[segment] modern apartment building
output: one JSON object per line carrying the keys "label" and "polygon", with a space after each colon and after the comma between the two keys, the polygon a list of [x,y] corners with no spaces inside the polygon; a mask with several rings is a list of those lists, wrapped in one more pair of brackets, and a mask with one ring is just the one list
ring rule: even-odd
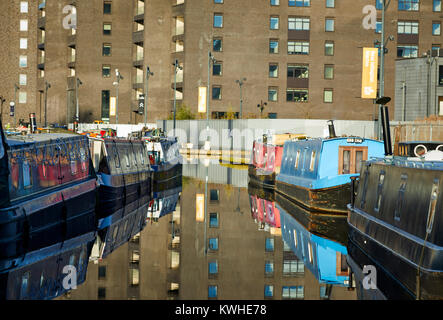
{"label": "modern apartment building", "polygon": [[[19,40],[24,34],[38,39],[28,41],[28,78],[26,103],[21,106],[23,110],[35,111],[40,124],[44,118],[44,103],[47,91],[47,111],[48,122],[66,123],[73,121],[78,97],[80,121],[104,120],[114,124],[117,120],[112,111],[118,109],[118,123],[143,123],[143,115],[137,114],[140,96],[147,93],[148,122],[172,116],[175,101],[177,107],[183,103],[199,118],[206,118],[206,114],[197,115],[199,88],[209,86],[209,112],[211,117],[220,118],[241,113],[243,117],[298,118],[373,120],[378,112],[373,100],[361,98],[362,55],[363,47],[375,47],[380,40],[381,24],[381,0],[251,0],[244,1],[224,0],[93,0],[89,1],[51,0],[37,4],[32,1],[18,1],[2,3],[2,24],[6,25],[0,32],[9,44],[9,56],[2,47],[1,65],[9,66],[5,82],[0,85],[0,93],[12,97],[14,85],[21,70],[20,61]],[[419,57],[432,49],[441,48],[441,0],[392,0],[386,11],[386,38],[392,35],[387,44],[385,75],[385,96],[395,97],[395,59]],[[10,25],[18,25],[22,13],[18,14],[21,2],[29,2],[29,32],[17,33]],[[377,20],[372,29],[362,23],[370,14],[368,4],[376,8]],[[77,22],[75,32],[70,28],[69,17],[72,12],[71,5],[76,7]],[[118,81],[116,69],[123,78]],[[77,90],[77,77],[82,83]],[[395,114],[393,100],[391,114]],[[52,86],[46,91],[47,82]]]}

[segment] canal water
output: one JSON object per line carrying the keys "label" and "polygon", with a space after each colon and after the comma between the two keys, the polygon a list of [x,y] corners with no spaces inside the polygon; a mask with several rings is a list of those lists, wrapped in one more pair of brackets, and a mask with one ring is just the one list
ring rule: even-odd
{"label": "canal water", "polygon": [[[235,300],[328,299],[355,300],[357,295],[346,261],[346,218],[334,220],[330,223],[311,219],[298,208],[277,197],[271,192],[265,192],[248,184],[248,166],[234,166],[221,164],[216,160],[195,164],[184,164],[181,195],[175,210],[157,219],[150,219],[144,229],[136,236],[103,259],[89,262],[86,281],[75,289],[56,299],[87,300],[158,300],[178,299],[189,300],[226,299]],[[318,234],[325,228],[329,230],[329,238]]]}

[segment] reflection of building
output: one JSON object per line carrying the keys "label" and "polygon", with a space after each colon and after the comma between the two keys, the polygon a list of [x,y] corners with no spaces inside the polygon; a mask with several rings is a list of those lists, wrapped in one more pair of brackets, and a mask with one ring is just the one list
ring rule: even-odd
{"label": "reflection of building", "polygon": [[410,59],[396,60],[395,95],[395,120],[404,121],[409,121],[417,119],[422,119],[431,115],[443,115],[443,51],[438,52],[436,49],[429,57]]}

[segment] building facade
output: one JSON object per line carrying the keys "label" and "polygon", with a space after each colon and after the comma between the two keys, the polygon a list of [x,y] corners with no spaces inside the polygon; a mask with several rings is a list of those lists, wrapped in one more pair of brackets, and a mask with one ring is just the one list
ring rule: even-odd
{"label": "building facade", "polygon": [[[19,86],[23,101],[17,105],[18,116],[27,118],[29,112],[36,112],[38,123],[44,123],[45,114],[49,123],[68,123],[75,118],[78,100],[80,122],[100,120],[116,123],[141,123],[145,117],[138,112],[141,95],[147,95],[147,116],[149,122],[172,117],[173,111],[183,104],[198,118],[207,118],[205,113],[198,113],[199,87],[209,87],[209,114],[211,118],[241,117],[298,118],[357,120],[373,120],[379,116],[373,99],[361,99],[362,47],[375,47],[380,40],[381,24],[381,0],[324,0],[318,1],[302,0],[200,0],[196,1],[176,0],[95,0],[91,1],[51,0],[36,2],[15,0],[2,3],[1,36],[9,46],[1,48],[2,80],[0,94],[13,100],[14,84],[23,72],[27,73],[27,84]],[[394,0],[387,9],[385,26],[387,42],[385,74],[385,96],[395,97],[395,59],[420,57],[429,50],[441,47],[441,0]],[[29,19],[27,31],[17,31],[17,27],[24,18]],[[28,37],[28,49],[19,49],[22,37]],[[28,13],[19,12],[24,3],[28,3]],[[25,68],[22,57],[25,53],[29,57]],[[123,78],[117,76],[116,69]]]}

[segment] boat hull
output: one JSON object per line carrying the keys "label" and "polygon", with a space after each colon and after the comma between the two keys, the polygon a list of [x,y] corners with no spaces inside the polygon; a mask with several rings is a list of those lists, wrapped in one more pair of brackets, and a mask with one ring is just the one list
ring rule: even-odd
{"label": "boat hull", "polygon": [[332,212],[338,214],[347,215],[346,205],[350,202],[351,188],[350,184],[346,184],[322,189],[310,189],[277,180],[276,183],[276,191],[310,210],[325,212]]}
{"label": "boat hull", "polygon": [[169,164],[161,165],[157,166],[153,166],[154,171],[153,174],[153,192],[159,192],[177,187],[177,186],[182,184],[182,166],[181,162],[173,165]]}
{"label": "boat hull", "polygon": [[275,172],[270,172],[260,168],[255,167],[255,166],[251,164],[249,165],[248,166],[248,171],[249,181],[257,186],[262,188],[275,189],[275,186],[276,176]]}

